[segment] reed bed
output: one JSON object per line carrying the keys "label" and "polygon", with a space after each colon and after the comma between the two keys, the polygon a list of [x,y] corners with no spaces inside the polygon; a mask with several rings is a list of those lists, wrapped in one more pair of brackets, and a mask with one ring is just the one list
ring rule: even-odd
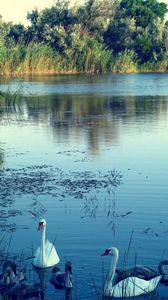
{"label": "reed bed", "polygon": [[74,41],[73,47],[67,47],[61,52],[46,44],[40,43],[31,43],[27,46],[20,44],[18,44],[9,49],[4,46],[0,45],[0,75],[13,75],[36,74],[81,73],[124,73],[147,72],[152,72],[154,71],[163,72],[168,70],[167,58],[160,61],[150,61],[140,65],[134,50],[127,50],[120,52],[116,55],[103,44],[91,37],[84,35]]}

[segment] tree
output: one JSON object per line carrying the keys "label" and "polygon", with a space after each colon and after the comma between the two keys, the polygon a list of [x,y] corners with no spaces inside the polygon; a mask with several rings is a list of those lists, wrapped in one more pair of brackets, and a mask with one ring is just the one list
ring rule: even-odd
{"label": "tree", "polygon": [[136,33],[135,19],[133,18],[124,18],[123,19],[122,14],[118,13],[118,18],[116,18],[112,19],[109,25],[108,29],[104,34],[104,40],[106,44],[107,44],[109,48],[113,49],[114,53],[117,53],[126,49],[133,49],[134,47],[134,41]]}
{"label": "tree", "polygon": [[7,33],[7,38],[11,39],[14,43],[16,43],[21,42],[24,38],[25,30],[24,25],[20,24],[11,24],[9,31],[8,35]]}
{"label": "tree", "polygon": [[164,3],[160,3],[155,0],[121,0],[115,15],[111,20],[108,28],[104,35],[104,40],[108,47],[112,49],[116,54],[121,51],[130,50],[134,50],[137,55],[139,59],[139,62],[143,63],[147,61],[152,59],[156,60],[163,56],[163,53],[165,49],[163,42],[163,34],[165,26],[164,22],[164,18],[167,11],[167,5]]}
{"label": "tree", "polygon": [[39,13],[37,10],[32,10],[34,11],[28,13],[27,17],[31,23],[26,34],[28,43],[32,41],[48,44],[53,48],[58,50],[62,52],[66,47],[66,43],[68,43],[68,33],[71,27],[75,23],[76,19],[72,11],[68,6],[68,1],[57,0],[54,5],[50,8],[45,9]]}
{"label": "tree", "polygon": [[118,0],[91,0],[87,0],[84,5],[79,7],[77,14],[78,19],[84,31],[88,32],[96,37],[100,40],[102,39],[103,33],[107,30],[109,22],[109,21],[115,13],[116,8],[118,4]]}
{"label": "tree", "polygon": [[163,21],[165,17],[165,16],[168,11],[166,3],[161,2],[160,4],[157,0],[121,0],[120,5],[120,7],[123,11],[125,16],[130,17],[134,17],[136,21],[136,26],[140,26],[144,28],[155,19],[159,18]]}

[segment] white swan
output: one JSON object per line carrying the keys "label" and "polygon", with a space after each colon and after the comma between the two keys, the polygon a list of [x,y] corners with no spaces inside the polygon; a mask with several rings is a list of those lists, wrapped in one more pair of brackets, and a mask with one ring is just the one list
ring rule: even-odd
{"label": "white swan", "polygon": [[[155,289],[165,273],[163,266],[168,264],[168,260],[162,261],[159,265],[159,270],[157,271],[151,269],[147,267],[141,266],[136,266],[125,271],[117,271],[116,269],[119,253],[118,249],[114,247],[106,249],[102,256],[110,255],[113,256],[110,270],[107,276],[104,287],[104,295],[108,297],[119,297],[121,298],[137,296],[151,292]],[[117,274],[116,276],[115,271]]]}
{"label": "white swan", "polygon": [[33,262],[34,267],[43,268],[51,267],[59,263],[60,260],[55,248],[53,244],[47,240],[46,240],[45,236],[46,232],[46,221],[47,220],[43,219],[39,222],[38,230],[41,230],[42,234],[41,239],[41,245],[37,248]]}

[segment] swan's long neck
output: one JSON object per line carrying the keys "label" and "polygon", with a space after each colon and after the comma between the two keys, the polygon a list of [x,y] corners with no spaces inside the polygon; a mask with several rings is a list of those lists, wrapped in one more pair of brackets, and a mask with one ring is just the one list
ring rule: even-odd
{"label": "swan's long neck", "polygon": [[73,284],[72,283],[72,275],[68,270],[65,274],[65,287],[68,288],[72,288]]}
{"label": "swan's long neck", "polygon": [[118,254],[117,254],[112,258],[111,262],[111,266],[105,282],[104,291],[106,296],[112,295],[113,291],[113,281],[115,273],[117,263],[118,259]]}
{"label": "swan's long neck", "polygon": [[45,243],[46,237],[45,239],[46,231],[46,227],[43,227],[41,237],[41,241],[40,252],[40,256],[42,264],[45,264],[45,259],[46,261],[45,254]]}

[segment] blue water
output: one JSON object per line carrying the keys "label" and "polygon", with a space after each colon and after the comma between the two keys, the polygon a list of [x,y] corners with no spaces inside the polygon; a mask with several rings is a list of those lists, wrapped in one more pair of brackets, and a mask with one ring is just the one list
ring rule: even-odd
{"label": "blue water", "polygon": [[98,94],[109,96],[114,95],[118,96],[122,95],[124,96],[128,95],[135,96],[141,95],[146,96],[167,96],[168,92],[168,79],[167,74],[160,73],[148,74],[126,74],[104,75],[92,75],[88,76],[78,75],[70,75],[29,77],[9,79],[0,78],[1,86],[1,90],[6,91],[10,86],[10,90],[15,90],[21,88],[26,95],[45,95],[58,94],[62,95],[69,94],[91,94],[100,95]]}
{"label": "blue water", "polygon": [[[115,246],[119,248],[120,254],[118,265],[123,267],[124,255],[131,243],[126,264],[130,266],[135,264],[135,256],[138,264],[144,264],[156,267],[162,258],[168,259],[167,239],[168,235],[168,220],[167,216],[168,206],[167,198],[168,194],[168,162],[167,158],[168,148],[168,74],[143,74],[88,76],[79,75],[0,79],[0,90],[6,90],[13,91],[19,89],[23,95],[22,101],[7,112],[4,107],[0,107],[0,146],[2,159],[1,167],[4,171],[9,168],[17,169],[24,176],[33,167],[37,171],[39,166],[50,166],[54,169],[59,168],[62,178],[70,179],[76,183],[78,178],[86,172],[90,172],[92,179],[96,178],[103,181],[108,172],[115,170],[122,175],[122,183],[110,188],[93,188],[87,191],[82,198],[70,194],[66,186],[55,186],[55,192],[45,192],[47,181],[44,185],[44,193],[37,191],[30,193],[24,192],[17,194],[9,181],[9,187],[14,194],[2,210],[7,213],[12,210],[21,210],[22,214],[11,216],[4,220],[6,225],[15,223],[16,229],[12,236],[10,247],[10,252],[20,253],[22,251],[29,253],[40,244],[40,237],[37,227],[40,216],[35,218],[28,212],[32,201],[36,200],[47,210],[41,215],[47,219],[47,236],[50,241],[54,241],[61,259],[60,268],[64,268],[65,259],[71,260],[73,265],[74,286],[73,293],[74,299],[97,299],[96,292],[101,292],[102,278],[108,270],[110,262],[108,258],[103,258],[99,255],[109,246]],[[64,295],[62,291],[57,291],[48,283],[49,271],[46,277],[46,297],[50,300],[56,297],[63,299]],[[160,299],[167,296],[168,292],[167,288],[159,286],[156,292],[150,299]],[[5,231],[6,241],[10,238],[10,233]],[[57,178],[58,174],[55,170],[53,178]],[[44,173],[47,168],[43,167]]]}

